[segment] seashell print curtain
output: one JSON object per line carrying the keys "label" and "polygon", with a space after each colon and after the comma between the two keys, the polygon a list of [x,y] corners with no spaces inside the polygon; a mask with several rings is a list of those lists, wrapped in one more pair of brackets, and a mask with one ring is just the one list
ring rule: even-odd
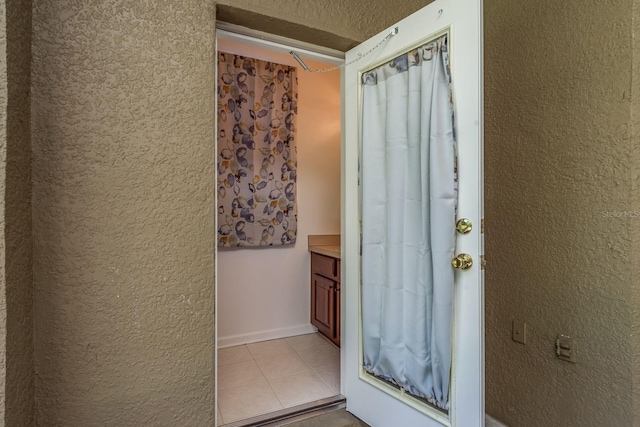
{"label": "seashell print curtain", "polygon": [[365,370],[394,384],[444,410],[449,408],[449,383],[451,364],[451,345],[454,272],[451,263],[455,247],[455,223],[457,199],[457,182],[454,121],[446,37],[441,37],[362,75],[362,136],[361,143],[362,287],[363,365]]}
{"label": "seashell print curtain", "polygon": [[296,174],[297,167],[295,142],[297,106],[297,80],[295,67],[288,66],[227,53],[219,52],[218,57],[218,184],[218,247],[239,247],[289,245],[295,244],[297,231]]}

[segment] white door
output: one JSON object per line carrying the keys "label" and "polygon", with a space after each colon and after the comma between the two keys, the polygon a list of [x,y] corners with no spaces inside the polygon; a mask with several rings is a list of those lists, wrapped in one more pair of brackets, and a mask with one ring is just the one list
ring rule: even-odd
{"label": "white door", "polygon": [[[350,51],[346,55],[343,83],[342,222],[343,285],[342,318],[344,322],[342,333],[342,393],[346,396],[348,410],[374,427],[409,426],[442,426],[472,427],[484,425],[484,345],[483,288],[481,219],[483,214],[482,136],[483,132],[482,61],[482,0],[437,0]],[[446,32],[448,34],[458,149],[458,173],[459,181],[458,218],[471,219],[472,231],[466,235],[456,233],[456,254],[467,253],[473,258],[473,266],[467,270],[456,270],[453,324],[453,351],[448,413],[439,411],[372,377],[362,369],[360,314],[360,243],[358,171],[359,159],[359,107],[361,74],[418,46],[425,44]],[[387,37],[395,27],[398,34]]]}

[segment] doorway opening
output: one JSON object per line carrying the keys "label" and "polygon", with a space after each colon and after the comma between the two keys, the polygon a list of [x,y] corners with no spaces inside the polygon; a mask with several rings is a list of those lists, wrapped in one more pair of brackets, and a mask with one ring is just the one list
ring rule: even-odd
{"label": "doorway opening", "polygon": [[[298,224],[295,244],[282,246],[225,248],[216,247],[216,409],[218,426],[254,425],[271,419],[288,417],[345,402],[340,393],[340,350],[331,340],[321,335],[311,323],[311,254],[307,245],[327,236],[340,236],[340,71],[325,73],[307,73],[288,51],[294,50],[310,68],[329,68],[343,63],[341,52],[292,41],[293,47],[284,39],[219,22],[217,28],[217,52],[297,67],[298,90],[297,145],[297,208]],[[217,112],[228,114],[217,96]],[[228,70],[218,68],[217,84]],[[218,216],[218,231],[225,220]]]}

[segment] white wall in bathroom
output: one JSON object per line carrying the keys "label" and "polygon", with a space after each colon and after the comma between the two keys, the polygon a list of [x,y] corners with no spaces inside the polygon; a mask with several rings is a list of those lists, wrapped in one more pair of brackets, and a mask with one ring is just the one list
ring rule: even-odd
{"label": "white wall in bathroom", "polygon": [[[290,65],[298,66],[298,87],[299,93],[297,134],[298,175],[298,231],[296,245],[283,247],[218,250],[218,321],[218,346],[222,347],[312,332],[316,330],[310,324],[309,254],[307,250],[307,235],[312,234],[340,234],[340,71],[328,73],[305,73],[290,55],[277,53],[224,40],[218,40],[218,50]],[[304,60],[311,68],[325,68],[331,65]]]}

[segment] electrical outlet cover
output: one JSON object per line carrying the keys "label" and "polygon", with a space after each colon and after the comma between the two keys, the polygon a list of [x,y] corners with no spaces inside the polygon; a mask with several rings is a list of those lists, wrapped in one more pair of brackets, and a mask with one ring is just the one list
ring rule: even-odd
{"label": "electrical outlet cover", "polygon": [[556,354],[559,359],[572,363],[576,363],[576,345],[574,340],[572,337],[560,334],[558,334],[556,341]]}

